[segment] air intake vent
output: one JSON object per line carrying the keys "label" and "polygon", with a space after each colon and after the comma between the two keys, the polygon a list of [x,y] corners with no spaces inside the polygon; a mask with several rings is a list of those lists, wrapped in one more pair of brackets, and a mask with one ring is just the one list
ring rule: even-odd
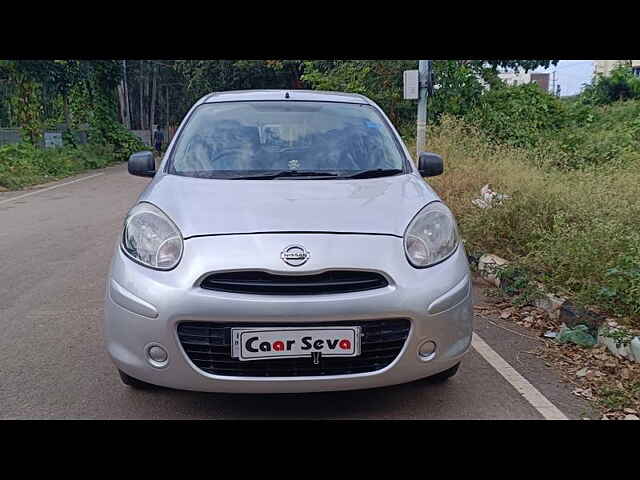
{"label": "air intake vent", "polygon": [[201,282],[201,287],[210,290],[235,293],[270,295],[304,295],[333,294],[365,291],[385,287],[388,283],[384,276],[378,273],[362,271],[346,271],[338,270],[309,275],[284,275],[274,274],[262,271],[244,271],[215,273],[208,276]]}

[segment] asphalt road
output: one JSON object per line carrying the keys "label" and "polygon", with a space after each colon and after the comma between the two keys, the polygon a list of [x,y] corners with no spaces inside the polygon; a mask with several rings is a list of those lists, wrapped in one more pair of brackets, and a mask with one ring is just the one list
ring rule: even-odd
{"label": "asphalt road", "polygon": [[[109,261],[126,213],[149,180],[128,175],[124,164],[25,191],[0,193],[0,419],[392,419],[544,419],[540,407],[531,398],[532,389],[571,420],[593,415],[588,405],[571,394],[571,386],[562,382],[557,374],[531,353],[537,347],[537,341],[505,330],[500,320],[475,319],[475,329],[480,338],[531,387],[528,396],[509,373],[491,363],[476,349],[472,349],[463,362],[458,374],[445,384],[435,385],[420,381],[404,385],[364,391],[276,395],[240,395],[199,393],[162,389],[138,392],[123,385],[104,348],[102,336],[103,297]],[[509,323],[508,328],[524,334],[529,333]]]}

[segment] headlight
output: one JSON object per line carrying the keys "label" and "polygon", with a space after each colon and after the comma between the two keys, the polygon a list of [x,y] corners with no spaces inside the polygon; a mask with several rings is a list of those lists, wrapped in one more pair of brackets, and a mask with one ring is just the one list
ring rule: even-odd
{"label": "headlight", "polygon": [[132,208],[126,218],[122,241],[122,248],[128,256],[146,266],[156,269],[169,270],[175,267],[181,259],[183,248],[183,241],[181,233],[176,226],[161,210],[149,203],[143,202]]}
{"label": "headlight", "polygon": [[442,202],[433,202],[424,207],[412,220],[406,230],[404,237],[404,246],[407,257],[412,265],[419,268],[431,266],[443,260],[453,253],[458,243],[458,235],[456,222],[450,210]]}

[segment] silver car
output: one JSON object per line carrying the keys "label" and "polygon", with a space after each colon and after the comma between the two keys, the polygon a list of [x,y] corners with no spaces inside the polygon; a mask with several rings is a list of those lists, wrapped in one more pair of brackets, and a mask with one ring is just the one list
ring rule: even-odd
{"label": "silver car", "polygon": [[381,109],[365,96],[344,93],[296,90],[254,90],[211,93],[198,101],[186,115],[157,170],[152,152],[136,153],[129,160],[129,173],[153,178],[128,214],[112,260],[107,285],[104,326],[107,348],[125,384],[135,387],[160,386],[196,391],[267,393],[362,389],[403,383],[427,377],[441,381],[455,374],[472,337],[472,302],[469,266],[453,215],[422,177],[442,174],[443,162],[439,155],[423,152],[416,167],[399,135]]}

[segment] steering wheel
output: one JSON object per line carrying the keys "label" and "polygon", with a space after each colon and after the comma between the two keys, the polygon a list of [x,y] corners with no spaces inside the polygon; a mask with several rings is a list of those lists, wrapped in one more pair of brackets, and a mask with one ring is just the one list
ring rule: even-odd
{"label": "steering wheel", "polygon": [[210,157],[210,161],[214,169],[227,170],[233,170],[252,169],[255,167],[254,162],[256,156],[255,152],[242,148],[230,148],[219,152]]}

